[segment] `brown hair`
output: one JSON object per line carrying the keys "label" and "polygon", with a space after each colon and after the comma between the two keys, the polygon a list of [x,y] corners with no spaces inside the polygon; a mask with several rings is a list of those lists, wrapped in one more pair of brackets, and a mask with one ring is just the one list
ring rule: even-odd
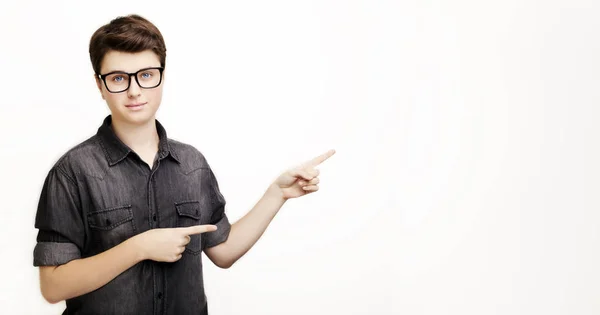
{"label": "brown hair", "polygon": [[92,35],[89,46],[89,52],[92,65],[96,74],[100,74],[101,64],[104,57],[110,50],[133,53],[141,52],[147,50],[151,50],[158,55],[162,67],[165,67],[166,55],[166,47],[162,35],[156,26],[146,19],[136,14],[132,14],[127,16],[121,16],[114,19],[107,24],[101,27]]}

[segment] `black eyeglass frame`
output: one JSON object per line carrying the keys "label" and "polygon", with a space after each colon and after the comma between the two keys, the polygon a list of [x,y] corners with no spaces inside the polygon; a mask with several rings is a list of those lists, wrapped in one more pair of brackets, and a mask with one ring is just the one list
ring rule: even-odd
{"label": "black eyeglass frame", "polygon": [[[111,93],[120,93],[124,92],[128,90],[130,86],[132,81],[130,76],[134,76],[136,82],[140,88],[147,89],[152,89],[158,87],[162,83],[164,67],[148,67],[139,70],[133,73],[129,73],[122,71],[114,71],[104,74],[98,74],[98,77],[102,79],[107,90]],[[106,82],[106,77],[113,74],[118,74],[116,73],[120,74],[127,75],[129,78],[127,87],[123,90],[114,92],[109,89]],[[141,72],[148,70],[159,70],[160,77],[158,82],[155,86],[149,87],[144,87],[141,85],[137,76]]]}

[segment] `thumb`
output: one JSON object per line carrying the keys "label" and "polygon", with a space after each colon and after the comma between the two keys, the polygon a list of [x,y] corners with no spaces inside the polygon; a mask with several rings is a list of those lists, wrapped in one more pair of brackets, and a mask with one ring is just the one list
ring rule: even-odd
{"label": "thumb", "polygon": [[199,234],[207,232],[211,232],[217,230],[217,226],[215,225],[195,225],[197,226],[193,226],[182,228],[179,229],[185,234],[183,235],[190,235]]}
{"label": "thumb", "polygon": [[302,178],[306,180],[312,180],[313,178],[314,177],[305,170],[300,168],[294,168],[289,171],[289,175],[296,178]]}

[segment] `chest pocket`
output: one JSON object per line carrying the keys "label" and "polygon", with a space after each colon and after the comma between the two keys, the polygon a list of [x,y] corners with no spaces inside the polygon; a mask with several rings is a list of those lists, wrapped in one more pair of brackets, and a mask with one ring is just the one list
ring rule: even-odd
{"label": "chest pocket", "polygon": [[119,244],[134,235],[136,231],[133,219],[133,214],[131,205],[125,205],[123,206],[115,207],[92,212],[87,215],[88,219],[88,224],[90,228],[92,246],[100,250],[107,250]]}
{"label": "chest pocket", "polygon": [[[190,201],[184,201],[176,203],[175,204],[177,215],[177,227],[187,227],[196,225],[205,224],[204,221],[206,221],[202,214],[200,201],[192,200]],[[193,255],[199,254],[202,250],[202,234],[197,234],[195,235],[190,235],[191,240],[187,245],[185,251]]]}

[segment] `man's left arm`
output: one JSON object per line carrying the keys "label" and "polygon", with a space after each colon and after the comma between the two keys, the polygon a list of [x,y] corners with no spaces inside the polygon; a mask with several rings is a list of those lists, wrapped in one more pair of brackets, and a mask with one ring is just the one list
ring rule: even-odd
{"label": "man's left arm", "polygon": [[249,251],[262,235],[273,219],[287,200],[300,197],[318,191],[319,177],[319,171],[316,167],[334,154],[333,149],[309,161],[287,171],[280,175],[267,189],[263,196],[249,212],[231,226],[227,240],[215,246],[205,248],[204,252],[214,264],[222,268],[229,268],[240,258]]}

